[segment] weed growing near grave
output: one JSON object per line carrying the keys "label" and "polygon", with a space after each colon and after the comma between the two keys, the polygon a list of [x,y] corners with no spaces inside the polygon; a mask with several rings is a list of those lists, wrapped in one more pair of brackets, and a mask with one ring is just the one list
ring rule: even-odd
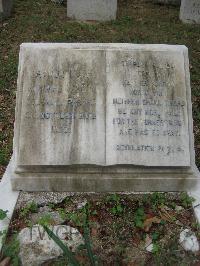
{"label": "weed growing near grave", "polygon": [[12,266],[19,266],[21,265],[20,260],[18,255],[20,250],[19,251],[19,246],[18,235],[16,234],[14,234],[9,240],[8,242],[5,242],[2,248],[2,257],[6,257],[10,258]]}
{"label": "weed growing near grave", "polygon": [[48,226],[52,224],[53,224],[53,219],[51,215],[49,214],[45,214],[47,215],[42,215],[44,216],[40,217],[37,223],[43,226]]}
{"label": "weed growing near grave", "polygon": [[145,208],[141,207],[139,208],[135,211],[134,218],[134,223],[136,227],[142,228],[144,227],[145,215],[144,209]]}
{"label": "weed growing near grave", "polygon": [[5,210],[0,209],[0,220],[3,220],[8,217],[7,216],[8,211],[3,211]]}
{"label": "weed growing near grave", "polygon": [[[3,211],[5,210],[0,209],[0,221],[1,221],[7,218],[8,219],[7,215],[8,211]],[[5,236],[6,238],[6,230],[2,230],[4,231],[0,231],[0,240],[1,238],[3,243],[4,241]]]}
{"label": "weed growing near grave", "polygon": [[166,194],[164,193],[160,193],[154,192],[156,193],[151,194],[150,199],[151,203],[154,208],[158,208],[159,206],[163,206],[166,202]]}
{"label": "weed growing near grave", "polygon": [[[81,212],[83,215],[80,220],[78,216],[79,215],[75,216],[75,213],[68,217],[67,215],[66,217],[71,219],[78,226],[82,226],[83,228],[83,235],[85,243],[85,245],[81,247],[81,249],[86,248],[87,252],[87,255],[91,266],[93,266],[97,265],[97,259],[93,252],[91,242],[90,236],[89,221],[89,216],[90,212],[89,208],[89,204],[85,204],[87,205],[83,207]],[[54,233],[48,226],[50,224],[49,221],[45,220],[40,220],[39,224],[41,224],[47,233],[58,246],[62,249],[64,256],[68,259],[70,264],[77,266],[81,265],[77,260],[74,255],[70,250]]]}
{"label": "weed growing near grave", "polygon": [[106,200],[111,204],[111,213],[114,215],[121,215],[123,213],[124,209],[124,208],[121,202],[120,196],[116,194],[114,194],[109,196],[108,196]]}
{"label": "weed growing near grave", "polygon": [[[0,262],[3,257],[9,257],[11,262],[13,266],[18,266],[20,265],[19,256],[18,258],[19,250],[19,242],[17,238],[17,234],[13,234],[9,242],[6,242],[6,236],[7,232],[5,229],[4,231],[0,231],[0,238],[2,239],[2,243],[3,245],[2,250],[0,254]],[[3,211],[5,210],[0,209],[0,220],[9,219],[7,216],[8,211]]]}
{"label": "weed growing near grave", "polygon": [[25,207],[22,208],[20,212],[20,216],[24,218],[28,216],[30,213],[36,213],[38,211],[38,207],[36,203],[32,201],[33,202],[28,203]]}
{"label": "weed growing near grave", "polygon": [[180,196],[181,202],[181,204],[184,206],[182,207],[189,208],[195,200],[194,199],[194,198],[189,196],[188,193],[184,192],[182,192]]}
{"label": "weed growing near grave", "polygon": [[[85,245],[81,246],[72,254],[77,261],[83,265],[92,265],[92,256],[96,264],[103,265],[167,265],[192,265],[200,260],[200,255],[189,253],[183,250],[179,243],[179,236],[181,231],[185,228],[191,228],[200,241],[199,226],[194,218],[193,211],[191,207],[192,199],[184,194],[157,193],[141,195],[107,194],[94,194],[75,195],[67,198],[60,203],[56,204],[47,204],[52,207],[52,211],[60,213],[63,220],[62,225],[67,225],[77,229],[83,236],[85,240]],[[27,226],[18,209],[15,214],[9,230],[12,237],[12,232],[18,232]],[[49,228],[55,224],[53,217],[41,216],[38,223]],[[70,260],[63,257],[47,263],[48,266],[61,265],[66,265]],[[123,211],[118,213],[112,213],[112,208],[119,205],[122,206]],[[59,240],[54,238],[58,244],[62,245]],[[151,246],[151,252],[146,250]]]}

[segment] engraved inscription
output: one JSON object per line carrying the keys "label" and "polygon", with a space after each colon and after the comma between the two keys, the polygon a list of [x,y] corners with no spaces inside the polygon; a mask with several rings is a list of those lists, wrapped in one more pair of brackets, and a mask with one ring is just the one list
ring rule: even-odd
{"label": "engraved inscription", "polygon": [[[176,63],[172,56],[160,56],[161,60],[151,53],[145,52],[143,54],[135,53],[135,57],[128,52],[123,55],[110,53],[109,62],[113,67],[114,71],[110,71],[110,86],[108,94],[107,105],[108,114],[107,121],[107,130],[108,136],[112,136],[112,138],[107,138],[108,161],[112,164],[120,163],[131,164],[164,165],[176,163],[179,158],[184,158],[189,151],[188,135],[187,106],[185,87],[183,61],[181,66]],[[113,85],[111,79],[115,81]],[[178,165],[183,163],[178,161]],[[178,82],[177,78],[180,78]]]}
{"label": "engraved inscription", "polygon": [[22,118],[20,122],[19,136],[18,165],[71,165],[75,164],[108,166],[113,165],[125,165],[123,164],[146,166],[190,166],[190,149],[188,123],[188,109],[185,79],[185,65],[183,52],[136,50],[67,50],[57,51],[53,49],[47,52],[40,50],[26,50],[23,63],[30,60],[29,64],[21,66],[21,78],[19,82],[22,100],[21,109]]}
{"label": "engraved inscription", "polygon": [[20,125],[18,165],[53,165],[94,164],[105,165],[105,116],[103,104],[105,101],[105,70],[104,52],[100,51],[81,51],[65,49],[49,49],[24,50],[24,55],[25,61],[30,63],[21,66],[22,69],[20,83],[22,94],[22,103],[21,107],[22,117]]}
{"label": "engraved inscription", "polygon": [[[95,104],[95,96],[94,89],[91,85],[93,77],[91,73],[80,73],[80,66],[78,64],[74,66],[69,65],[68,73],[60,70],[48,72],[39,70],[34,72],[31,78],[34,82],[33,87],[29,87],[27,103],[30,106],[25,115],[25,119],[32,120],[40,120],[44,123],[51,123],[51,132],[55,134],[58,133],[71,134],[73,121],[84,120],[88,123],[93,121],[96,119]],[[73,88],[68,84],[65,83],[66,77],[74,80]],[[64,84],[69,86],[69,91],[62,85]],[[90,90],[90,94],[85,95],[87,90]],[[76,78],[74,79],[73,78],[76,72]]]}
{"label": "engraved inscription", "polygon": [[[150,66],[154,69],[155,78],[158,78],[159,73],[161,77],[160,69],[162,71],[162,75],[163,80],[156,80],[149,85],[148,81],[150,78],[150,72],[144,70],[144,63],[135,61],[132,59],[128,59],[122,62],[123,67],[135,68],[136,66],[138,72],[141,76],[140,83],[136,85],[135,83],[132,84],[130,80],[123,81],[122,84],[128,98],[113,98],[113,104],[117,110],[117,115],[119,116],[113,118],[113,124],[118,126],[118,133],[121,137],[134,136],[147,136],[156,137],[161,136],[174,137],[181,136],[180,128],[184,122],[181,114],[185,104],[183,100],[176,98],[170,100],[166,98],[169,87],[173,90],[175,89],[170,82],[173,74],[174,66],[167,62],[165,64],[162,68],[154,63]],[[137,146],[124,144],[118,145],[117,143],[116,148],[117,151],[128,151],[133,150],[133,151],[156,152],[163,152],[168,156],[172,153],[184,152],[181,147],[164,146],[158,145],[160,146],[138,145]],[[161,106],[164,107],[164,111],[161,111]],[[135,90],[135,84],[137,87]]]}
{"label": "engraved inscription", "polygon": [[190,12],[191,16],[200,16],[200,3],[196,1],[194,3],[193,1],[191,7],[188,11]]}

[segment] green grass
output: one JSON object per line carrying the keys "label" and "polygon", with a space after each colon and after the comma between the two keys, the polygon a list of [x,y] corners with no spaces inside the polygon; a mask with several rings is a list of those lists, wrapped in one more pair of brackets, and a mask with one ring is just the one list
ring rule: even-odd
{"label": "green grass", "polygon": [[[194,128],[197,165],[200,167],[200,133],[199,131],[200,125],[200,29],[199,25],[186,25],[181,23],[179,19],[179,7],[168,7],[147,3],[143,0],[119,0],[118,16],[118,20],[105,23],[90,23],[86,24],[70,21],[67,17],[66,7],[61,5],[57,5],[48,0],[16,0],[14,6],[12,17],[0,24],[0,128],[0,169],[7,164],[12,151],[13,128],[17,71],[19,47],[22,42],[119,42],[142,43],[154,43],[185,44],[189,49],[193,107],[194,119]],[[1,130],[2,123],[4,129]]]}

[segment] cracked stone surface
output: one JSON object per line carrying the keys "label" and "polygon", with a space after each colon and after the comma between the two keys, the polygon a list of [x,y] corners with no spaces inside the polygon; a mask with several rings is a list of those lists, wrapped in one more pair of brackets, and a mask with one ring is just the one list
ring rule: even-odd
{"label": "cracked stone surface", "polygon": [[[19,233],[20,251],[19,255],[23,266],[38,266],[47,261],[53,259],[57,258],[62,255],[62,251],[55,242],[51,239],[40,225],[36,225],[31,228],[25,228]],[[59,225],[50,228],[72,251],[75,251],[79,245],[84,244],[83,238],[78,230],[69,226]]]}

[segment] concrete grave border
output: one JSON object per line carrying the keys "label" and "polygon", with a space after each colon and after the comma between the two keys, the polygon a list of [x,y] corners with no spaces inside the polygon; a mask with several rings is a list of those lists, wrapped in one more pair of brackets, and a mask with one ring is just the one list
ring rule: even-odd
{"label": "concrete grave border", "polygon": [[[10,220],[12,217],[15,207],[19,195],[19,191],[13,191],[11,187],[11,181],[10,183],[11,175],[11,170],[13,161],[12,158],[6,170],[0,183],[0,209],[5,210],[3,211],[8,211],[7,216],[9,217],[1,221],[0,219],[0,231],[3,231],[8,229],[10,222]],[[2,237],[0,237],[0,251],[2,247]]]}

